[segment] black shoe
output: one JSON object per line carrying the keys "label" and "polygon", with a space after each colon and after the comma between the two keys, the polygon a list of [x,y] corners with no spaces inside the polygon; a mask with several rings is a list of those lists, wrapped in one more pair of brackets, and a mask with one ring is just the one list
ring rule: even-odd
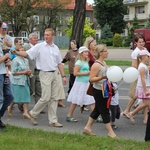
{"label": "black shoe", "polygon": [[0,119],[0,128],[5,128],[6,126]]}

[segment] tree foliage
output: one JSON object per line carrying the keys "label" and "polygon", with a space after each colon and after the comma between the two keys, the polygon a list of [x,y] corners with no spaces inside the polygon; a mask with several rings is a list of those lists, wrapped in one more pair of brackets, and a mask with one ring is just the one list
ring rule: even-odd
{"label": "tree foliage", "polygon": [[[0,4],[0,13],[4,21],[11,24],[12,29],[14,36],[18,36],[19,32],[22,30],[28,31],[26,32],[29,33],[33,32],[34,27],[38,26],[39,24],[42,25],[42,30],[46,29],[44,28],[52,27],[55,31],[57,26],[58,28],[60,24],[60,20],[59,13],[57,12],[61,12],[66,5],[66,4],[70,3],[71,0],[28,0],[13,0],[15,1],[9,0],[2,0],[2,2]],[[38,25],[35,21],[34,15],[39,14],[37,13],[43,14],[43,18]],[[47,19],[45,19],[45,16],[47,16]]]}
{"label": "tree foliage", "polygon": [[101,38],[102,39],[112,38],[113,36],[113,32],[112,34],[111,29],[108,24],[107,25],[106,23],[102,29]]}
{"label": "tree foliage", "polygon": [[150,28],[150,14],[148,18],[147,17],[146,28]]}
{"label": "tree foliage", "polygon": [[125,28],[125,22],[123,18],[124,18],[124,14],[125,16],[127,9],[125,5],[124,7],[123,0],[94,0],[95,4],[94,9],[94,13],[99,25],[100,25],[102,29],[106,23],[107,24],[110,26],[112,32],[115,33],[122,33],[124,28]]}
{"label": "tree foliage", "polygon": [[[82,42],[84,42],[86,38],[87,37],[95,35],[96,31],[97,30],[92,29],[92,27],[93,23],[90,23],[88,19],[85,19],[84,27],[83,31],[83,35]],[[68,21],[68,27],[65,28],[66,35],[70,37],[70,39],[72,34],[73,20],[73,15]]]}
{"label": "tree foliage", "polygon": [[11,25],[14,36],[17,36],[22,29],[27,25],[27,18],[34,15],[36,11],[35,7],[37,7],[39,5],[38,0],[13,0],[15,1],[9,0],[2,0],[2,2],[0,4],[0,13],[3,20],[4,21],[10,23]]}
{"label": "tree foliage", "polygon": [[138,20],[136,13],[132,22],[132,27],[130,29],[129,33],[129,37],[132,41],[132,37],[134,33],[134,30],[140,28]]}

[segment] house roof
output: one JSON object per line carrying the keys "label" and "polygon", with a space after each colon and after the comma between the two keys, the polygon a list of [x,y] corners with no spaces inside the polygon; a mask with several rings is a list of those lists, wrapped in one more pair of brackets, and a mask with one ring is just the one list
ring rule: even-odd
{"label": "house roof", "polygon": [[[71,0],[71,3],[66,5],[66,9],[71,10],[73,10],[75,7],[75,0]],[[89,11],[93,11],[93,9],[86,1],[86,10]],[[14,4],[14,0],[11,0],[10,2],[10,6],[13,6]],[[48,6],[46,2],[42,3],[43,6],[46,5]],[[1,3],[3,1],[1,0],[0,0]]]}
{"label": "house roof", "polygon": [[[66,10],[67,9],[73,10],[75,7],[75,0],[71,0],[71,3],[66,6]],[[93,9],[86,1],[86,10],[89,11],[93,11]]]}

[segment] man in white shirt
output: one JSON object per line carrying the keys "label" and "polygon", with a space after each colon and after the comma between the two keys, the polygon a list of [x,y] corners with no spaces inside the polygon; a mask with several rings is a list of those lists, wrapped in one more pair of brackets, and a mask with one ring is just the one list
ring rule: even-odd
{"label": "man in white shirt", "polygon": [[53,29],[49,28],[48,27],[45,31],[44,35],[45,41],[41,43],[37,44],[27,51],[22,52],[14,51],[13,52],[19,55],[26,57],[27,55],[32,59],[36,60],[36,66],[39,71],[40,69],[40,71],[39,75],[41,84],[42,92],[41,98],[39,100],[35,105],[33,109],[30,111],[31,119],[33,125],[37,125],[38,123],[36,119],[39,113],[47,106],[48,106],[48,113],[49,125],[53,127],[62,127],[63,125],[59,123],[58,122],[57,114],[56,113],[58,104],[57,95],[57,84],[58,82],[56,69],[58,68],[61,74],[63,81],[64,84],[66,84],[66,75],[65,77],[63,66],[61,62],[62,62],[62,59],[61,54],[58,47],[53,43],[53,41],[55,33]]}

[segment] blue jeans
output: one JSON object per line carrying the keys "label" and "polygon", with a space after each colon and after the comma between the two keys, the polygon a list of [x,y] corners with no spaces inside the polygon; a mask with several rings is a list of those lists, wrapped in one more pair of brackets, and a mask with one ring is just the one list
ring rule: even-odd
{"label": "blue jeans", "polygon": [[0,118],[3,116],[8,106],[9,106],[13,99],[14,98],[12,93],[11,84],[9,78],[10,77],[8,77],[4,74],[0,74]]}

